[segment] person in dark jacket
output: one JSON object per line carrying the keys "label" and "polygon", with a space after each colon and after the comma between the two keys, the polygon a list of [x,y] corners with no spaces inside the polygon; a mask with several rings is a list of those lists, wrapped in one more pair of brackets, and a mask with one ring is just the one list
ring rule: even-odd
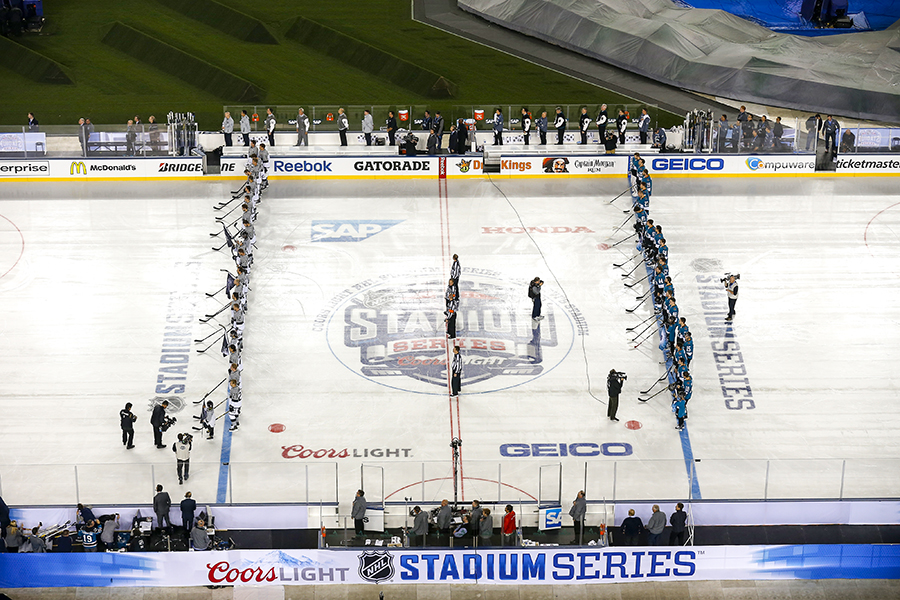
{"label": "person in dark jacket", "polygon": [[451,124],[450,129],[448,147],[449,152],[453,154],[457,153],[458,147],[458,133],[457,129],[455,125]]}
{"label": "person in dark jacket", "polygon": [[8,506],[3,500],[0,496],[0,537],[5,537],[6,528],[10,525],[10,511]]}
{"label": "person in dark jacket", "polygon": [[532,127],[532,121],[531,114],[526,107],[522,107],[522,123],[523,139],[524,145],[528,146],[530,139],[530,134]]}
{"label": "person in dark jacket", "polygon": [[496,108],[493,120],[493,125],[494,145],[503,145],[503,138],[504,118],[500,109],[501,108]]}
{"label": "person in dark jacket", "polygon": [[422,120],[422,129],[425,131],[430,131],[433,127],[433,119],[430,113],[427,109],[424,113],[424,116]]}
{"label": "person in dark jacket", "polygon": [[420,506],[415,506],[413,510],[414,516],[414,522],[413,527],[410,532],[410,544],[414,546],[425,546],[429,527],[427,513],[421,510]]}
{"label": "person in dark jacket", "polygon": [[546,145],[547,141],[548,120],[546,111],[543,111],[538,119],[537,118],[536,125],[539,133],[540,141],[541,145]]}
{"label": "person in dark jacket", "polygon": [[574,544],[581,544],[583,540],[582,535],[584,522],[586,514],[586,502],[585,493],[583,490],[578,492],[576,499],[573,501],[573,505],[568,514],[573,518],[575,538],[571,543]]}
{"label": "person in dark jacket", "polygon": [[165,521],[169,530],[172,526],[169,516],[169,512],[171,507],[171,500],[169,494],[163,490],[163,486],[160,484],[155,487],[157,492],[153,500],[153,510],[157,517],[158,525],[161,529]]}
{"label": "person in dark jacket", "polygon": [[394,111],[389,111],[388,116],[386,120],[386,131],[388,135],[389,145],[394,147],[395,143],[395,136],[397,129],[397,122],[395,116]]}
{"label": "person in dark jacket", "polygon": [[447,542],[449,542],[449,536],[452,535],[452,523],[453,517],[452,510],[447,499],[443,499],[436,518],[436,524],[440,534],[440,538],[443,544],[444,538],[447,538]]}
{"label": "person in dark jacket", "polygon": [[33,113],[29,112],[28,115],[28,125],[29,131],[35,132],[39,131],[39,122],[35,117]]}
{"label": "person in dark jacket", "polygon": [[557,107],[556,110],[554,125],[557,131],[557,145],[562,145],[564,141],[564,136],[566,128],[566,118],[563,113],[561,107]]}
{"label": "person in dark jacket", "polygon": [[431,129],[427,141],[427,151],[429,155],[434,155],[438,153],[438,137],[434,129]]}
{"label": "person in dark jacket", "polygon": [[606,152],[606,154],[615,154],[617,143],[618,137],[615,133],[611,132],[606,132],[605,137],[603,141]]}
{"label": "person in dark jacket", "polygon": [[820,114],[816,114],[808,118],[806,122],[807,135],[806,146],[806,151],[810,151],[810,149],[813,144],[813,140],[816,140],[818,136],[818,132],[821,131],[823,122]]}
{"label": "person in dark jacket", "polygon": [[355,498],[352,505],[351,513],[351,517],[354,521],[356,535],[361,536],[364,531],[364,519],[366,511],[366,501],[363,489],[359,489],[356,494]]}
{"label": "person in dark jacket", "polygon": [[168,401],[163,400],[163,402],[154,406],[150,420],[154,433],[154,443],[158,449],[167,448],[162,442],[162,427],[165,416],[165,411],[168,406]]}
{"label": "person in dark jacket", "polygon": [[189,490],[185,495],[185,498],[180,502],[180,506],[182,517],[182,526],[189,532],[192,530],[193,526],[194,515],[196,507],[196,501],[192,499],[192,494]]}
{"label": "person in dark jacket", "polygon": [[587,144],[587,133],[591,123],[591,119],[587,112],[587,107],[582,107],[580,116],[579,117],[579,126],[580,132],[581,144]]}
{"label": "person in dark jacket", "polygon": [[618,113],[616,119],[616,127],[618,134],[618,140],[619,144],[625,144],[625,134],[627,127],[627,122],[628,120],[623,110],[618,108]]}
{"label": "person in dark jacket", "polygon": [[440,111],[436,111],[434,117],[432,121],[432,127],[437,137],[437,147],[438,153],[442,148],[442,140],[444,133],[445,129],[444,120],[441,115]]}
{"label": "person in dark jacket", "polygon": [[77,504],[76,515],[81,517],[81,519],[85,526],[90,527],[99,524],[99,520],[96,519],[91,509],[87,507],[82,504]]}
{"label": "person in dark jacket", "polygon": [[647,112],[647,108],[642,108],[640,117],[638,122],[640,139],[641,144],[646,144],[648,139],[648,135],[650,130],[650,125],[651,119]]}
{"label": "person in dark jacket", "polygon": [[623,380],[615,369],[612,369],[608,376],[607,382],[609,403],[608,404],[608,418],[612,421],[618,422],[619,420],[616,416],[619,399],[619,395],[621,392]]}
{"label": "person in dark jacket", "polygon": [[484,513],[484,509],[480,505],[480,501],[474,500],[472,503],[472,508],[469,520],[469,527],[473,540],[478,537],[480,529],[481,519]]}
{"label": "person in dark jacket", "polygon": [[469,539],[471,535],[471,530],[469,515],[462,515],[461,519],[462,521],[453,531],[453,536],[458,542],[453,543],[464,546],[468,545]]}
{"label": "person in dark jacket", "polygon": [[468,150],[468,133],[467,126],[464,119],[460,118],[457,123],[457,154],[465,154]]}
{"label": "person in dark jacket", "polygon": [[784,133],[784,128],[781,122],[781,117],[776,117],[776,121],[772,127],[772,131],[774,138],[774,148],[776,152],[780,152],[783,149],[781,139]]}
{"label": "person in dark jacket", "polygon": [[636,517],[634,509],[629,509],[627,518],[623,520],[621,528],[623,537],[624,545],[629,546],[634,546],[638,545],[639,536],[643,531],[644,528],[642,520],[638,517]]}
{"label": "person in dark jacket", "polygon": [[684,545],[685,541],[687,515],[683,510],[684,506],[682,503],[678,503],[675,510],[670,517],[669,521],[672,527],[669,543],[673,546],[677,545],[680,546]]}
{"label": "person in dark jacket", "polygon": [[122,430],[122,441],[126,448],[127,449],[133,449],[134,447],[133,443],[134,431],[133,425],[137,418],[131,411],[133,405],[129,401],[119,413],[120,419],[120,426]]}
{"label": "person in dark jacket", "polygon": [[479,523],[479,536],[478,545],[482,547],[487,547],[491,546],[493,530],[493,520],[490,509],[484,507]]}
{"label": "person in dark jacket", "polygon": [[72,541],[70,534],[68,530],[64,530],[61,536],[54,540],[53,552],[64,553],[70,553],[72,550]]}
{"label": "person in dark jacket", "polygon": [[606,139],[606,128],[609,121],[607,111],[607,104],[602,104],[600,108],[596,122],[598,129],[598,138],[602,144]]}
{"label": "person in dark jacket", "polygon": [[837,157],[838,151],[837,143],[840,126],[838,122],[834,119],[832,115],[828,115],[822,127],[824,132],[825,142],[825,149],[826,153],[831,153],[833,159]]}

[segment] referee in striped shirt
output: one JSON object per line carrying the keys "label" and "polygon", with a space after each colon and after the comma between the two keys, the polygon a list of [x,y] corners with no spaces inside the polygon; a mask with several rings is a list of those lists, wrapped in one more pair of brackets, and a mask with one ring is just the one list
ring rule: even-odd
{"label": "referee in striped shirt", "polygon": [[448,317],[444,320],[447,324],[447,339],[456,339],[456,320],[459,304],[459,299],[455,297],[447,302],[447,311]]}
{"label": "referee in striped shirt", "polygon": [[450,277],[453,280],[458,288],[459,282],[459,277],[461,272],[461,268],[458,259],[458,255],[454,253],[453,258],[453,262],[451,266]]}
{"label": "referee in striped shirt", "polygon": [[453,351],[454,355],[452,361],[451,396],[458,396],[461,388],[462,359],[459,353],[460,349],[459,346],[455,346]]}

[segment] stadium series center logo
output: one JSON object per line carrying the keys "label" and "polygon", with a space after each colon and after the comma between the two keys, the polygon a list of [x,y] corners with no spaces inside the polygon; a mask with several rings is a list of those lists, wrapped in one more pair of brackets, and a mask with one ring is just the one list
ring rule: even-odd
{"label": "stadium series center logo", "polygon": [[448,283],[437,268],[407,275],[387,275],[360,283],[336,296],[316,319],[313,330],[325,330],[328,344],[335,357],[354,373],[382,385],[401,390],[438,395],[447,393],[447,374],[448,346],[459,345],[463,359],[463,385],[467,393],[485,393],[516,386],[534,379],[558,366],[571,350],[575,336],[588,333],[581,312],[546,290],[543,294],[542,321],[531,320],[531,302],[527,296],[527,281],[511,282],[501,279],[500,273],[479,269],[465,269],[461,277],[456,341],[446,339],[444,292]]}

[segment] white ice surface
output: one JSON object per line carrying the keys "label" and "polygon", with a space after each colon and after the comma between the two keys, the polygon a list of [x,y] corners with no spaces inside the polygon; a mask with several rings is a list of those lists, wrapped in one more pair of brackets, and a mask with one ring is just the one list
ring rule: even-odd
{"label": "white ice surface", "polygon": [[[632,455],[586,459],[589,498],[677,499],[689,496],[682,442],[663,394],[642,405],[636,397],[663,373],[660,352],[649,341],[635,351],[627,331],[649,315],[647,305],[628,315],[646,284],[625,289],[618,264],[631,253],[626,243],[605,251],[599,246],[619,240],[626,200],[605,204],[622,186],[607,180],[593,197],[591,188],[498,180],[509,201],[489,181],[450,181],[444,201],[435,183],[273,183],[261,207],[246,336],[242,426],[232,438],[227,499],[236,502],[351,500],[363,465],[369,500],[433,500],[451,496],[450,428],[463,439],[464,499],[557,498],[561,463],[565,504],[585,484],[585,457],[502,457],[500,444],[629,444]],[[898,429],[898,199],[862,178],[852,190],[827,180],[778,180],[778,187],[755,189],[743,180],[692,185],[659,178],[650,210],[668,240],[678,303],[695,336],[694,392],[688,424],[699,487],[704,498],[880,497],[900,494]],[[0,212],[0,293],[5,311],[2,333],[6,369],[0,399],[0,491],[9,504],[137,503],[149,501],[155,482],[177,489],[173,453],[152,448],[149,413],[157,382],[167,318],[190,320],[193,339],[214,330],[196,320],[225,301],[204,296],[222,285],[228,257],[210,250],[214,203],[227,196],[228,183],[194,183],[161,193],[161,184],[100,183],[70,194],[57,188],[5,187]],[[465,384],[458,409],[439,385],[404,376],[361,377],[360,350],[346,345],[345,307],[418,308],[426,320],[397,324],[401,331],[440,326],[443,288],[454,251],[464,266],[462,314],[476,305],[479,325],[462,326],[462,338],[503,339],[527,347],[531,334],[525,283],[538,274],[545,280],[545,319],[542,352],[540,377],[509,374]],[[723,396],[696,277],[741,272],[741,294],[733,327],[753,394],[754,410],[728,410]],[[225,360],[213,350],[191,355],[177,432],[192,425],[193,403],[225,375]],[[190,488],[201,503],[216,500],[224,423],[220,419],[214,442],[196,439]],[[312,241],[312,221],[402,221],[360,242]],[[613,367],[629,373],[616,424],[605,419],[605,374]],[[136,404],[136,450],[121,447],[117,412],[127,400]],[[348,450],[350,458],[283,459],[283,446]],[[520,227],[514,207],[528,227],[587,228],[592,232],[533,234],[483,232],[483,227]],[[583,315],[590,335],[579,336],[564,297]],[[399,451],[400,457],[364,456],[373,449]],[[490,310],[495,330],[487,336],[484,310]],[[171,314],[168,309],[172,294],[185,297]],[[273,422],[285,425],[284,433],[268,432]]]}

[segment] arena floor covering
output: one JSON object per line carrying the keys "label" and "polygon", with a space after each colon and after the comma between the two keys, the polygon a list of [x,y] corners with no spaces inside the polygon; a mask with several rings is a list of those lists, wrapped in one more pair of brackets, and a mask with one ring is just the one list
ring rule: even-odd
{"label": "arena floor covering", "polygon": [[[195,438],[190,482],[178,486],[173,452],[153,448],[149,415],[153,403],[169,397],[178,423],[165,439],[194,425],[195,403],[225,376],[226,362],[215,345],[184,343],[211,335],[224,314],[203,325],[197,320],[225,303],[219,288],[232,261],[211,249],[215,203],[227,197],[235,182],[4,184],[0,208],[0,293],[4,308],[5,381],[0,392],[0,491],[7,504],[148,503],[158,482],[177,492],[190,489],[198,502],[340,502],[343,514],[361,484],[370,500],[431,502],[453,497],[450,438],[462,438],[460,501],[569,500],[584,486],[590,499],[714,499],[898,497],[900,456],[897,364],[900,195],[891,181],[877,178],[808,178],[685,180],[659,177],[650,210],[667,237],[679,306],[695,335],[694,388],[686,431],[679,433],[664,393],[643,404],[636,398],[665,372],[654,338],[635,349],[630,329],[651,315],[647,302],[629,314],[646,287],[615,266],[634,254],[620,232],[628,197],[608,203],[627,183],[614,180],[494,180],[322,182],[273,181],[261,204],[245,337],[243,410],[240,429],[231,435],[220,418],[213,441]],[[461,397],[451,402],[446,385],[442,295],[453,252],[463,265],[459,329],[466,363]],[[617,424],[606,419],[605,375],[613,368],[628,373]],[[727,271],[741,274],[737,316],[731,328],[724,324],[725,296],[718,279]],[[537,275],[545,281],[544,320],[533,328],[525,284]],[[126,401],[136,405],[136,449],[122,447],[117,413]]]}

